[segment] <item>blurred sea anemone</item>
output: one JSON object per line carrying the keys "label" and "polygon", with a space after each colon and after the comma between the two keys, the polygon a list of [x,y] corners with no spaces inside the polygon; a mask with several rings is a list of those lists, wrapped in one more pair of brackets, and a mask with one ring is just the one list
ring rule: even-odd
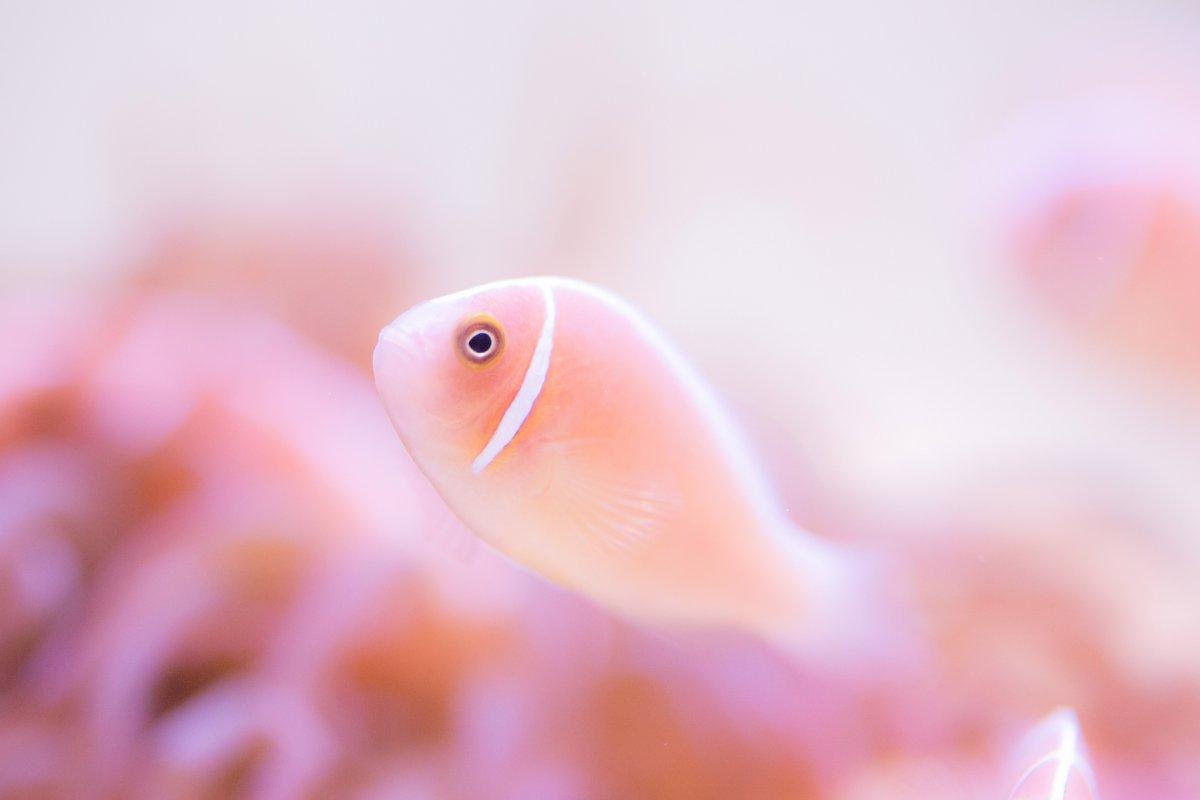
{"label": "blurred sea anemone", "polygon": [[[1010,492],[904,526],[900,512],[875,528],[914,570],[938,653],[927,675],[899,678],[880,668],[868,682],[795,664],[756,641],[730,633],[675,635],[637,629],[476,549],[396,443],[364,371],[359,337],[372,338],[384,295],[405,293],[373,244],[325,242],[311,228],[293,238],[267,230],[173,237],[135,270],[132,285],[103,297],[12,297],[0,317],[0,335],[21,345],[0,355],[0,591],[6,610],[0,636],[0,796],[582,798],[962,798],[986,785],[1015,731],[1056,704],[1076,703],[1115,797],[1187,798],[1196,785],[1197,650],[1172,647],[1194,624],[1187,569],[1138,538],[1145,526],[1109,512],[1091,494]],[[822,519],[853,518],[794,475],[778,477],[784,495],[812,500]],[[273,291],[289,282],[336,287],[327,293]]]}

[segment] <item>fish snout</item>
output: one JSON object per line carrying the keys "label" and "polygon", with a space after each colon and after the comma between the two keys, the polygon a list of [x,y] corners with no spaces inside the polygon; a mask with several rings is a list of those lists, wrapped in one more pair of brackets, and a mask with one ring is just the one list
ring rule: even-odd
{"label": "fish snout", "polygon": [[379,335],[374,353],[374,364],[377,374],[381,366],[394,365],[402,361],[414,362],[427,353],[429,346],[429,338],[426,321],[421,313],[423,306],[419,306],[402,314],[381,330]]}
{"label": "fish snout", "polygon": [[427,336],[407,318],[407,314],[401,316],[381,330],[373,354],[373,368],[377,384],[382,391],[409,376],[419,364],[428,348]]}

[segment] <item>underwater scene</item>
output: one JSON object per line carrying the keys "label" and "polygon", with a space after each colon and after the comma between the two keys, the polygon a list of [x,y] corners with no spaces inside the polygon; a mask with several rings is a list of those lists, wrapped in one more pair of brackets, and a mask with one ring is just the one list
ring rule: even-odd
{"label": "underwater scene", "polygon": [[482,3],[80,2],[0,3],[0,800],[1200,800],[1200,8],[1180,0],[963,3]]}

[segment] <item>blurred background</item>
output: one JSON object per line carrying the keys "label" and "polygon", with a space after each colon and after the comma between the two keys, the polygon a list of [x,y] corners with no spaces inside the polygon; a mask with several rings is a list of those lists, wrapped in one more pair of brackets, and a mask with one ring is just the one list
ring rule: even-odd
{"label": "blurred background", "polygon": [[[1200,799],[1200,10],[1184,0],[849,4],[312,3],[9,2],[0,14],[0,798],[1006,798],[1006,758],[1027,726],[1060,705],[1075,706],[1109,800]],[[791,515],[816,534],[891,551],[916,574],[936,659],[909,684],[828,674],[731,632],[684,636],[636,627],[527,575],[473,542],[407,459],[375,396],[368,366],[377,330],[411,303],[488,280],[543,272],[577,276],[618,291],[646,310],[711,380],[755,445]]]}

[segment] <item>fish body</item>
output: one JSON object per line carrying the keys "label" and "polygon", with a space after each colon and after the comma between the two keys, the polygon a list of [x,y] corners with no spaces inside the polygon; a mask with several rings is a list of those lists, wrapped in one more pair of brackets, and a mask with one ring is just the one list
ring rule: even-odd
{"label": "fish body", "polygon": [[634,619],[677,625],[732,625],[802,649],[854,629],[855,592],[862,588],[857,563],[844,552],[795,528],[777,507],[739,435],[705,383],[646,318],[612,294],[581,282],[556,277],[497,282],[419,305],[399,317],[381,332],[374,359],[377,387],[404,446],[456,514],[484,540],[522,566]]}

